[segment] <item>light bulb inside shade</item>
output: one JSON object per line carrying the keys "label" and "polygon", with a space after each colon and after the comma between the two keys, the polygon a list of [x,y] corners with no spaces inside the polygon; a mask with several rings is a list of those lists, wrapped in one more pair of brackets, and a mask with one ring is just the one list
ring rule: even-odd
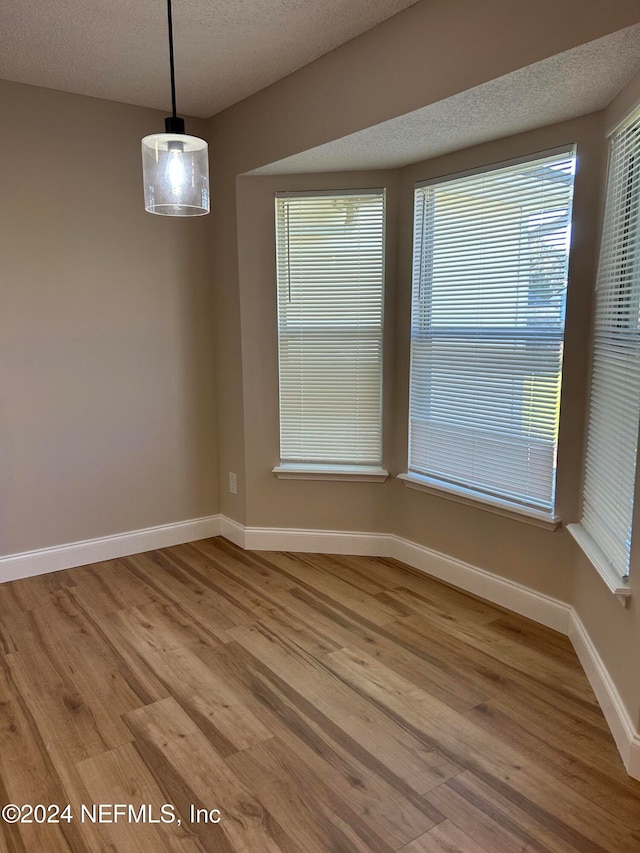
{"label": "light bulb inside shade", "polygon": [[204,140],[184,134],[162,133],[145,137],[142,141],[143,175],[145,198],[145,209],[151,213],[174,216],[197,216],[209,213],[208,146]]}
{"label": "light bulb inside shade", "polygon": [[188,184],[188,178],[184,160],[184,147],[182,142],[174,142],[169,144],[169,153],[166,178],[174,195],[183,195],[187,188]]}

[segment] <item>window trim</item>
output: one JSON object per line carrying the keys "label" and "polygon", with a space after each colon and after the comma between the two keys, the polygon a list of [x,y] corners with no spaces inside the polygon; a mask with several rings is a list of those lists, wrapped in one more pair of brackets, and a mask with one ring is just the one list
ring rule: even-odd
{"label": "window trim", "polygon": [[406,487],[438,496],[442,498],[460,503],[552,531],[556,530],[562,522],[560,516],[508,502],[499,498],[481,494],[473,490],[461,486],[457,487],[443,481],[413,472],[397,474],[397,479],[401,480]]}
{"label": "window trim", "polygon": [[[629,559],[629,574],[621,575],[613,566],[600,547],[582,523],[584,500],[584,473],[586,465],[586,442],[585,444],[583,462],[583,479],[581,493],[581,516],[580,521],[567,525],[567,529],[577,544],[612,594],[616,595],[620,603],[626,607],[632,593],[629,583],[629,578],[632,566],[634,551],[633,547],[634,523],[638,518],[640,495],[640,466],[636,463],[636,471],[634,493],[634,507],[631,523],[631,541]],[[615,134],[623,131],[638,118],[640,110],[640,102],[636,102],[620,121],[606,131],[606,138],[608,145],[606,181],[604,191],[602,217],[599,245],[599,255],[602,255],[606,208],[611,170],[611,148],[612,138]],[[590,404],[593,373],[595,334],[595,319],[597,303],[597,278],[592,296],[593,302],[592,306],[591,349],[589,365],[589,382],[588,403],[586,413],[586,425],[587,435],[591,410]],[[600,258],[596,275],[599,276]]]}
{"label": "window trim", "polygon": [[417,181],[414,185],[414,191],[427,186],[432,186],[476,175],[484,174],[514,166],[523,165],[535,160],[571,153],[577,154],[577,144],[573,142],[567,144],[537,151],[533,151],[525,155],[472,168],[444,174],[434,177]]}
{"label": "window trim", "polygon": [[272,473],[279,479],[331,480],[383,482],[390,476],[384,466],[385,446],[385,379],[386,365],[385,344],[387,333],[387,288],[388,266],[387,245],[388,241],[387,224],[387,186],[378,186],[280,191],[274,193],[275,209],[276,287],[279,291],[278,274],[278,251],[277,247],[278,233],[278,201],[283,199],[361,196],[365,195],[380,196],[382,201],[381,283],[381,312],[379,334],[381,351],[379,380],[379,439],[380,451],[378,459],[365,462],[316,462],[282,458],[281,346],[282,338],[280,333],[278,296],[276,297],[277,323],[278,393],[279,464],[272,469]]}
{"label": "window trim", "polygon": [[382,467],[361,465],[336,465],[305,463],[285,463],[272,468],[272,473],[279,479],[308,480],[350,481],[359,482],[357,481],[383,483],[389,476],[389,472]]}
{"label": "window trim", "polygon": [[595,541],[580,522],[567,525],[567,529],[584,554],[594,567],[610,591],[621,599],[628,599],[631,595],[631,589],[613,568]]}

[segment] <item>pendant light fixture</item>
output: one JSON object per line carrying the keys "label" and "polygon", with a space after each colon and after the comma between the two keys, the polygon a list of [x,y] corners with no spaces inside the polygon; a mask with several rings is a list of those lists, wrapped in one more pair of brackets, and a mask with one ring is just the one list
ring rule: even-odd
{"label": "pendant light fixture", "polygon": [[176,115],[176,106],[172,11],[171,0],[167,0],[170,69],[171,77],[172,116],[165,119],[165,133],[152,134],[142,139],[143,176],[145,199],[145,210],[150,213],[172,216],[196,216],[208,214],[210,210],[208,164],[208,147],[205,140],[185,134],[185,120]]}

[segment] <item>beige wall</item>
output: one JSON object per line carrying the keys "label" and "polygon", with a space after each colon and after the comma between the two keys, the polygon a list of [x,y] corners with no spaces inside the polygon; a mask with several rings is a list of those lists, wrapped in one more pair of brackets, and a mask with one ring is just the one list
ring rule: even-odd
{"label": "beige wall", "polygon": [[[244,388],[246,521],[253,526],[374,531],[388,529],[383,496],[384,485],[380,483],[277,480],[271,469],[279,463],[278,377],[274,197],[277,191],[345,189],[385,187],[387,191],[386,206],[386,234],[385,334],[385,378],[387,384],[393,382],[393,315],[395,300],[397,173],[393,172],[354,173],[273,177],[239,177],[237,196],[242,358]],[[391,394],[385,394],[384,460],[391,454]]]}
{"label": "beige wall", "polygon": [[563,529],[554,532],[440,497],[408,489],[394,477],[382,484],[277,480],[270,470],[279,462],[274,196],[277,191],[354,188],[384,186],[387,190],[387,264],[385,317],[385,398],[384,463],[394,475],[407,470],[407,444],[412,244],[413,191],[416,181],[529,155],[552,148],[576,144],[580,166],[576,179],[559,454],[558,509],[564,520],[577,520],[582,456],[582,436],[590,306],[593,281],[597,219],[601,182],[603,139],[601,113],[472,148],[396,171],[237,178],[239,281],[245,426],[244,448],[247,525],[391,532],[568,601],[572,582],[573,541]]}
{"label": "beige wall", "polygon": [[[246,521],[244,437],[248,421],[243,406],[241,316],[236,225],[236,175],[421,107],[638,21],[637,0],[564,0],[559,4],[553,0],[515,3],[508,0],[425,0],[211,119],[214,276],[218,307],[217,324],[218,381],[220,408],[219,437],[222,511],[239,521]],[[227,472],[238,472],[239,495],[228,494]]]}
{"label": "beige wall", "polygon": [[423,0],[294,73],[213,117],[214,168],[220,179],[230,171],[238,174],[428,105],[535,62],[638,22],[638,0],[537,0]]}
{"label": "beige wall", "polygon": [[[14,83],[0,82],[0,110],[5,122],[5,152],[0,164],[0,554],[4,555],[208,515],[218,511],[212,290],[210,280],[209,223],[205,220],[182,221],[145,214],[143,206],[140,137],[163,128],[163,113]],[[206,124],[193,121],[187,127],[202,135]]]}

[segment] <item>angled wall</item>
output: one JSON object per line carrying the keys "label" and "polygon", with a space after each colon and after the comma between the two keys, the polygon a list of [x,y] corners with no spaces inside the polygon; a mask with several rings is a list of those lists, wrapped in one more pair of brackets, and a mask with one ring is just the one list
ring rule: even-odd
{"label": "angled wall", "polygon": [[[218,319],[216,336],[220,409],[219,434],[222,512],[243,523],[246,519],[244,432],[248,423],[243,404],[243,378],[236,214],[236,177],[245,172],[416,109],[637,22],[638,10],[635,0],[616,0],[605,5],[595,0],[566,0],[560,4],[547,0],[534,3],[514,3],[509,0],[424,0],[280,81],[210,119],[213,214],[211,226]],[[228,493],[226,476],[231,470],[238,475],[238,495]]]}

